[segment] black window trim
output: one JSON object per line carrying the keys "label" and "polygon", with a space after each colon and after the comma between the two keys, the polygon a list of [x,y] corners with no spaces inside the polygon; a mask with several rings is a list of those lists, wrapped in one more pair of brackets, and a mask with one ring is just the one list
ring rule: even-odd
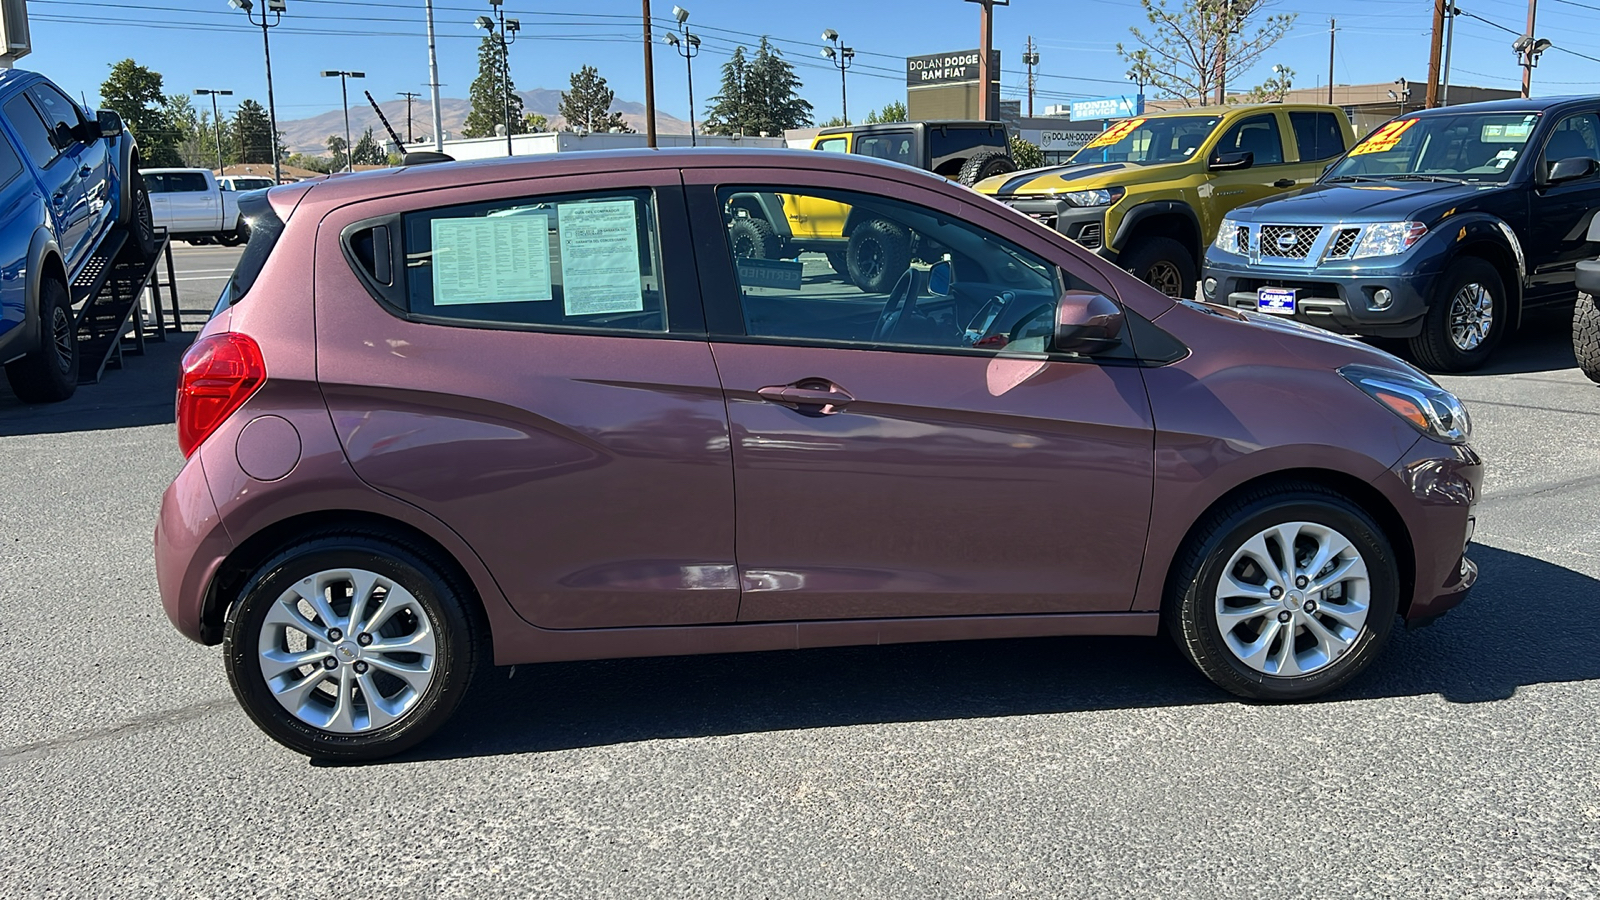
{"label": "black window trim", "polygon": [[[1235,128],[1259,118],[1269,118],[1274,122],[1278,136],[1279,147],[1280,161],[1275,163],[1259,163],[1252,161],[1251,170],[1263,168],[1298,164],[1287,160],[1283,138],[1283,124],[1278,118],[1278,109],[1265,112],[1257,113],[1238,119],[1221,132],[1218,138],[1218,142]],[[1213,156],[1220,151],[1213,149]],[[1298,137],[1296,151],[1298,156]]]}
{"label": "black window trim", "polygon": [[[1350,144],[1346,141],[1343,128],[1339,127],[1339,119],[1342,114],[1322,110],[1310,109],[1296,110],[1292,109],[1284,111],[1289,121],[1289,129],[1294,135],[1295,140],[1297,161],[1303,163],[1320,163],[1334,160],[1344,155],[1350,148]],[[1299,131],[1295,127],[1295,115],[1311,116],[1315,118],[1327,117],[1332,123],[1334,131],[1338,139],[1338,147],[1330,155],[1308,159],[1301,144]]]}
{"label": "black window trim", "polygon": [[[63,149],[56,147],[53,134],[44,114],[39,110],[36,102],[31,94],[26,88],[15,93],[15,97],[20,98],[33,112],[44,130],[54,155],[46,162],[42,164],[35,160],[28,154],[29,162],[40,170],[49,170],[63,154]],[[25,146],[22,153],[28,153]],[[13,121],[12,128],[17,128]]]}

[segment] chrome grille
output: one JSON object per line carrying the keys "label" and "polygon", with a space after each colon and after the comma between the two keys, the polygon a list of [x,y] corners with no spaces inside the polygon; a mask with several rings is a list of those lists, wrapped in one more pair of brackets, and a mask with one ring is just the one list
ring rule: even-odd
{"label": "chrome grille", "polygon": [[1259,251],[1262,257],[1268,257],[1299,260],[1306,259],[1321,233],[1321,226],[1273,225],[1263,225],[1260,231]]}
{"label": "chrome grille", "polygon": [[1248,226],[1241,225],[1236,227],[1235,246],[1235,251],[1241,255],[1248,255],[1250,246],[1250,232]]}
{"label": "chrome grille", "polygon": [[1326,256],[1331,259],[1348,258],[1353,250],[1361,229],[1355,228],[1346,228],[1338,230],[1331,243]]}

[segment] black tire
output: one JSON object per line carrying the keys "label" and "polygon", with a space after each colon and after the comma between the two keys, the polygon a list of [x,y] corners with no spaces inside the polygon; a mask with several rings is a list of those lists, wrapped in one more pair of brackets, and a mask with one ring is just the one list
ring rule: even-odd
{"label": "black tire", "polygon": [[[251,576],[227,616],[223,647],[224,663],[235,696],[251,719],[275,740],[294,751],[316,758],[346,761],[374,760],[401,752],[428,738],[452,716],[471,684],[484,653],[480,615],[472,589],[455,567],[432,551],[392,536],[352,531],[337,531],[311,536],[276,554]],[[317,573],[341,569],[358,569],[377,574],[410,593],[425,616],[434,641],[433,676],[391,723],[344,734],[306,721],[281,704],[269,686],[258,655],[266,619],[289,589]],[[325,677],[320,666],[307,665],[282,673],[286,679],[298,672],[327,686],[326,678],[367,678],[381,697],[385,689],[380,678],[404,685],[375,662],[368,665],[355,645],[359,635],[340,634],[322,642],[335,666]],[[408,609],[392,616],[376,632],[381,637],[403,637],[418,633],[423,617]],[[307,706],[326,712],[334,701],[322,687],[310,686],[304,693]],[[329,603],[337,625],[340,615],[350,616],[349,601]],[[350,704],[372,705],[353,688]],[[405,664],[391,655],[379,653],[370,658]],[[319,628],[326,624],[318,613],[308,622]],[[336,652],[354,654],[355,661],[335,659]],[[369,622],[381,605],[364,607]],[[276,640],[288,642],[287,631]]]}
{"label": "black tire", "polygon": [[241,219],[233,232],[225,234],[219,234],[215,236],[216,243],[226,247],[236,247],[248,241],[248,225]]}
{"label": "black tire", "polygon": [[137,157],[134,157],[125,176],[130,180],[132,207],[124,223],[142,256],[147,258],[155,253],[158,244],[153,221],[153,213],[148,191],[140,170]]}
{"label": "black tire", "polygon": [[[1485,260],[1464,256],[1456,260],[1439,280],[1419,334],[1407,341],[1410,354],[1423,368],[1433,372],[1456,373],[1470,371],[1485,364],[1505,334],[1509,316],[1506,290],[1497,270]],[[1470,299],[1463,293],[1470,291],[1472,285],[1481,286],[1488,295],[1490,320],[1487,334],[1479,337],[1475,346],[1466,346],[1472,339],[1459,333],[1452,321],[1453,315],[1472,313]]]}
{"label": "black tire", "polygon": [[1122,254],[1118,262],[1136,277],[1174,299],[1185,299],[1193,296],[1198,278],[1196,263],[1191,253],[1179,241],[1167,237],[1153,236],[1136,239]]}
{"label": "black tire", "polygon": [[1017,166],[1007,153],[1000,151],[984,151],[975,154],[964,162],[959,171],[957,180],[963,185],[970,186],[990,177],[1017,171]]}
{"label": "black tire", "polygon": [[830,266],[834,272],[848,279],[849,278],[848,259],[848,255],[846,250],[832,250],[824,252]]}
{"label": "black tire", "polygon": [[859,224],[852,230],[846,250],[846,264],[850,280],[861,290],[868,293],[887,293],[911,265],[911,243],[909,234],[899,225],[883,219],[870,219]]}
{"label": "black tire", "polygon": [[16,396],[24,402],[39,403],[64,401],[75,394],[79,365],[79,349],[75,322],[68,290],[65,284],[53,277],[46,276],[39,286],[39,312],[40,344],[34,351],[6,366],[7,378]]}
{"label": "black tire", "polygon": [[[1174,565],[1163,610],[1164,624],[1186,657],[1215,684],[1237,695],[1254,699],[1281,701],[1304,700],[1332,690],[1351,680],[1380,653],[1393,627],[1399,600],[1399,577],[1395,555],[1387,535],[1365,511],[1334,490],[1308,481],[1267,485],[1247,492],[1208,513],[1187,540]],[[1217,618],[1218,586],[1230,559],[1249,540],[1272,526],[1294,522],[1307,522],[1333,529],[1349,540],[1368,568],[1368,603],[1365,621],[1339,656],[1305,674],[1278,676],[1250,667],[1229,647]],[[1313,638],[1297,612],[1289,640],[1306,642]],[[1336,621],[1319,607],[1305,612],[1323,624]],[[1268,635],[1267,657],[1283,646]],[[1262,636],[1272,624],[1264,618],[1256,620]],[[1251,621],[1240,621],[1233,628],[1249,630]],[[1336,610],[1331,601],[1324,595],[1323,604]],[[1286,602],[1262,599],[1261,604]]]}
{"label": "black tire", "polygon": [[1591,380],[1600,383],[1600,304],[1594,296],[1579,292],[1575,306],[1573,322],[1573,342],[1575,358],[1583,374]]}
{"label": "black tire", "polygon": [[764,220],[746,216],[740,216],[733,219],[729,226],[729,238],[736,258],[778,259],[779,241],[771,225]]}

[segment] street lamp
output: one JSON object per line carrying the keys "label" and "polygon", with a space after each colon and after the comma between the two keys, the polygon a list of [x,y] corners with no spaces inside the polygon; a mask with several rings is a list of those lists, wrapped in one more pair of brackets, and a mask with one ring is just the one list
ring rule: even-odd
{"label": "street lamp", "polygon": [[1536,39],[1528,34],[1523,34],[1512,45],[1519,58],[1519,63],[1524,69],[1521,94],[1523,98],[1529,97],[1531,85],[1531,69],[1537,66],[1540,55],[1553,46],[1552,42],[1546,39]]}
{"label": "street lamp", "polygon": [[515,18],[506,19],[502,6],[503,0],[489,0],[494,18],[487,16],[478,16],[474,23],[476,28],[486,30],[499,46],[502,79],[503,113],[507,156],[513,155],[510,103],[510,90],[508,52],[509,45],[515,41],[515,36],[520,30],[520,20]]}
{"label": "street lamp", "polygon": [[[245,12],[252,25],[258,25],[262,28],[269,108],[270,141],[275,183],[281,182],[281,169],[270,56],[270,43],[268,37],[268,28],[280,24],[282,15],[286,10],[286,0],[266,0],[258,22],[254,13],[254,0],[229,0],[229,6]],[[268,17],[269,13],[273,16],[269,23]]]}
{"label": "street lamp", "polygon": [[690,12],[679,6],[674,6],[672,11],[682,37],[669,31],[664,34],[664,40],[686,59],[686,65],[691,133],[691,146],[697,146],[692,80],[692,59],[698,54],[701,44],[699,36],[691,33],[687,24]]}
{"label": "street lamp", "polygon": [[233,92],[229,90],[195,89],[192,93],[197,96],[210,96],[212,101],[217,145],[218,171],[219,176],[224,173],[225,167],[223,160],[222,141],[222,131],[216,96],[231,96]]}
{"label": "street lamp", "polygon": [[346,172],[353,172],[353,147],[348,109],[347,78],[365,78],[364,73],[360,72],[337,70],[325,70],[321,72],[321,77],[340,77],[346,136]]}
{"label": "street lamp", "polygon": [[847,106],[846,71],[852,63],[855,55],[854,48],[843,46],[837,31],[827,28],[822,34],[822,40],[832,42],[833,46],[824,46],[821,51],[822,55],[832,61],[833,65],[839,69],[841,76],[841,117],[845,125],[849,125]]}

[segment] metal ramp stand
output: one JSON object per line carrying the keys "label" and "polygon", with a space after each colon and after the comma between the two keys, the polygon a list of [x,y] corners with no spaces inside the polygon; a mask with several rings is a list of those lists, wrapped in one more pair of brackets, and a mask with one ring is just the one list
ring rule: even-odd
{"label": "metal ramp stand", "polygon": [[[182,331],[169,237],[164,229],[157,229],[157,250],[147,257],[140,253],[137,242],[122,228],[110,233],[71,286],[79,347],[78,383],[97,383],[108,366],[122,368],[124,352],[143,355],[146,339],[165,341],[167,329],[161,295],[160,264],[165,260],[167,289],[171,298],[174,331]],[[145,323],[139,301],[147,287],[153,292],[154,326]],[[141,313],[137,322],[133,319],[136,309]],[[131,329],[131,346],[126,339]]]}

